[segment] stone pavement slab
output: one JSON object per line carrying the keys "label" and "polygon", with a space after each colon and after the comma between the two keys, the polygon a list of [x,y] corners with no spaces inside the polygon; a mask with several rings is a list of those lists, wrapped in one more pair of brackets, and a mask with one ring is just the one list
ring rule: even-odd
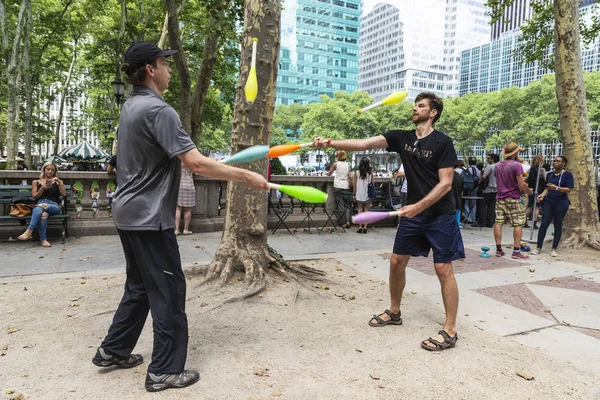
{"label": "stone pavement slab", "polygon": [[557,322],[546,319],[512,306],[471,290],[461,290],[459,302],[459,317],[466,319],[481,329],[487,331],[504,336],[548,327],[557,324]]}
{"label": "stone pavement slab", "polygon": [[579,327],[595,329],[600,330],[600,293],[592,293],[585,291],[560,288],[529,284],[528,287],[531,291],[543,304],[549,308],[554,316],[559,322]]}
{"label": "stone pavement slab", "polygon": [[556,326],[538,331],[530,332],[526,334],[514,336],[514,339],[518,342],[539,349],[545,353],[557,358],[571,363],[575,366],[585,370],[592,368],[597,368],[598,362],[600,358],[600,347],[597,339],[564,326]]}

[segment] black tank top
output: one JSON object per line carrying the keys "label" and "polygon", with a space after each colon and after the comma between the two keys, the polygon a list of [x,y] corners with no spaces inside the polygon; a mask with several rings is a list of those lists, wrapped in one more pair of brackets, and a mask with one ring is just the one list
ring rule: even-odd
{"label": "black tank top", "polygon": [[[54,183],[49,189],[45,188],[38,200],[45,199],[46,199],[54,201],[55,203],[59,204],[59,199],[60,193],[59,189],[58,184]],[[42,186],[42,185],[38,180],[37,185],[38,190],[40,190]]]}

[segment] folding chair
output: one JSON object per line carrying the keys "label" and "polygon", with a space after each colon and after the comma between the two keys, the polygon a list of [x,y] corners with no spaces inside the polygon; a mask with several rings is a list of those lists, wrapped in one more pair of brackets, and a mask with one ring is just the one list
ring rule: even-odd
{"label": "folding chair", "polygon": [[343,226],[337,226],[332,217],[336,216],[337,219],[342,220],[344,216],[342,216],[340,211],[338,210],[329,210],[326,208],[324,208],[324,213],[326,214],[327,218],[324,224],[323,225],[320,229],[321,232],[326,228],[328,223],[331,223],[331,228],[330,233],[339,229],[337,228],[341,228],[343,232],[347,232]]}
{"label": "folding chair", "polygon": [[[304,212],[305,216],[299,224],[294,230],[294,234],[302,227],[306,220],[307,226],[306,230],[311,234],[311,222],[314,227],[314,221],[311,216],[314,212],[317,204],[308,203],[301,201],[300,203],[302,212]],[[318,233],[320,234],[318,227],[315,227]]]}
{"label": "folding chair", "polygon": [[268,203],[269,211],[272,210],[276,216],[277,216],[278,220],[275,225],[271,231],[272,234],[275,234],[278,229],[282,226],[292,235],[293,235],[292,231],[288,227],[285,222],[286,219],[292,211],[291,208],[285,208],[278,206],[273,205],[270,195],[268,198]]}

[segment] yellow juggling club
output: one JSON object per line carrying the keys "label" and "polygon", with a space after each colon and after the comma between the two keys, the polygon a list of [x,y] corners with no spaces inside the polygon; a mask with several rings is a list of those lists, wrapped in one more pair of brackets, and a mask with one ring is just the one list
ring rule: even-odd
{"label": "yellow juggling club", "polygon": [[361,113],[380,106],[383,105],[390,105],[399,103],[407,97],[408,93],[405,91],[398,91],[391,94],[384,99],[380,101],[362,109],[356,112]]}
{"label": "yellow juggling club", "polygon": [[256,58],[257,46],[258,38],[252,38],[253,43],[252,52],[251,68],[249,73],[245,87],[245,96],[247,102],[252,103],[255,99],[257,95],[258,91],[258,87],[256,71]]}

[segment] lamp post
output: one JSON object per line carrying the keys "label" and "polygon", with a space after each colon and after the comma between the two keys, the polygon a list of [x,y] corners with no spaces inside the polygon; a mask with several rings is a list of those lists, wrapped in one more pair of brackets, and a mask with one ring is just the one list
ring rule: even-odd
{"label": "lamp post", "polygon": [[125,85],[124,83],[118,75],[112,83],[111,81],[111,85],[114,93],[115,99],[117,106],[119,106],[124,102],[123,100],[125,89]]}

